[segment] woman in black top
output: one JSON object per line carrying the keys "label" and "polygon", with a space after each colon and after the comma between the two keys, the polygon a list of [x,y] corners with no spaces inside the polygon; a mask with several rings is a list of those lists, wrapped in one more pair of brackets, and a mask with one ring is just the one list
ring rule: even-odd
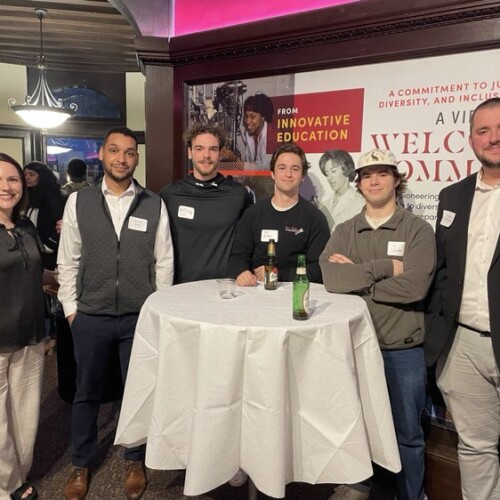
{"label": "woman in black top", "polygon": [[57,256],[57,251],[59,240],[59,234],[56,228],[57,222],[62,219],[65,201],[54,173],[42,162],[34,161],[27,164],[24,168],[24,172],[28,188],[29,200],[28,215],[36,227],[43,244],[43,252],[42,256],[43,266],[45,269],[54,270],[56,266]]}
{"label": "woman in black top", "polygon": [[10,496],[16,500],[23,499],[32,500],[38,497],[35,489],[24,481],[31,467],[38,422],[44,359],[43,347],[45,308],[42,286],[41,244],[36,229],[28,218],[22,215],[27,207],[27,188],[22,168],[13,158],[0,152],[0,280],[2,291],[0,302],[0,498]]}

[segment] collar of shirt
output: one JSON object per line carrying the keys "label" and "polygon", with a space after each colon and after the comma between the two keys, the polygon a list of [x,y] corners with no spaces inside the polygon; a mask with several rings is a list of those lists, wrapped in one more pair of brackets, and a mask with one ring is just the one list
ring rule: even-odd
{"label": "collar of shirt", "polygon": [[493,186],[492,186],[483,182],[483,169],[481,168],[478,172],[476,180],[476,183],[475,190],[479,190],[484,192],[499,188],[500,184],[500,181],[495,184],[497,185]]}
{"label": "collar of shirt", "polygon": [[101,189],[109,211],[118,240],[120,240],[120,236],[123,224],[134,198],[136,191],[135,183],[132,181],[128,188],[123,193],[117,194],[113,193],[108,187],[105,182],[105,178],[103,178]]}
{"label": "collar of shirt", "polygon": [[[381,223],[377,228],[384,228],[390,230],[396,230],[401,221],[405,214],[405,210],[401,206],[397,205],[395,211],[386,221]],[[366,214],[366,207],[364,207],[360,213],[355,216],[356,220],[356,232],[360,233],[360,232],[368,230],[374,230],[374,229],[367,219]]]}
{"label": "collar of shirt", "polygon": [[123,193],[117,194],[111,191],[107,185],[105,175],[102,180],[102,183],[101,188],[102,192],[105,197],[110,196],[119,197],[117,198],[128,196],[132,197],[135,196],[136,192],[136,187],[134,182],[132,178],[130,185]]}

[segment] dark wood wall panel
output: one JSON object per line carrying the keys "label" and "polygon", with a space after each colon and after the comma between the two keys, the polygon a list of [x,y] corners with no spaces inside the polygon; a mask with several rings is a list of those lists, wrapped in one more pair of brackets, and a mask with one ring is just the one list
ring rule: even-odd
{"label": "dark wood wall panel", "polygon": [[[174,149],[173,132],[173,108],[171,104],[174,100],[173,89],[173,69],[169,66],[146,66],[146,81],[145,96],[146,114],[149,118],[146,123],[146,183],[149,188],[156,192],[174,179],[172,159],[172,153]],[[148,144],[157,145],[151,149]]]}
{"label": "dark wood wall panel", "polygon": [[[299,47],[289,51],[264,53],[216,61],[212,61],[189,65],[176,66],[175,76],[187,83],[214,81],[239,77],[249,78],[273,74],[279,74],[374,63],[470,51],[498,47],[500,36],[500,19],[488,19],[479,21],[471,21],[462,26],[448,25],[407,32],[388,33],[383,36],[342,40],[328,44]],[[467,31],[467,39],[457,39],[457,31]]]}

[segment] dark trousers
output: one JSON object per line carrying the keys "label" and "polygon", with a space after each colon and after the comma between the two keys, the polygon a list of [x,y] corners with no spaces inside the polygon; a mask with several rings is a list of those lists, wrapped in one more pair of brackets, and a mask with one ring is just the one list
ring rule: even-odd
{"label": "dark trousers", "polygon": [[[125,383],[129,363],[132,345],[138,314],[133,314],[118,316],[94,316],[78,312],[71,326],[74,345],[74,352],[77,368],[76,394],[73,402],[71,439],[73,448],[72,464],[81,467],[89,466],[97,450],[98,427],[97,422],[99,409],[105,387],[104,381],[108,373],[108,367],[114,351],[118,350],[122,378]],[[125,449],[125,460],[144,460],[145,452],[145,444],[137,447]]]}

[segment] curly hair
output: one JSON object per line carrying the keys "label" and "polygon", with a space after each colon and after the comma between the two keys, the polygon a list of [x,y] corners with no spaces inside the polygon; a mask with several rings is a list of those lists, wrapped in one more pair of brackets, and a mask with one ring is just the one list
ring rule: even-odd
{"label": "curly hair", "polygon": [[191,149],[193,140],[198,136],[204,134],[210,134],[216,137],[218,141],[220,150],[224,147],[226,141],[226,137],[225,132],[221,128],[216,126],[197,123],[191,127],[183,133],[183,138],[187,147],[187,148]]}
{"label": "curly hair", "polygon": [[262,115],[267,123],[272,123],[273,118],[274,108],[273,104],[271,100],[266,94],[262,93],[258,93],[248,97],[245,101],[243,106],[244,112],[249,111],[256,112]]}

